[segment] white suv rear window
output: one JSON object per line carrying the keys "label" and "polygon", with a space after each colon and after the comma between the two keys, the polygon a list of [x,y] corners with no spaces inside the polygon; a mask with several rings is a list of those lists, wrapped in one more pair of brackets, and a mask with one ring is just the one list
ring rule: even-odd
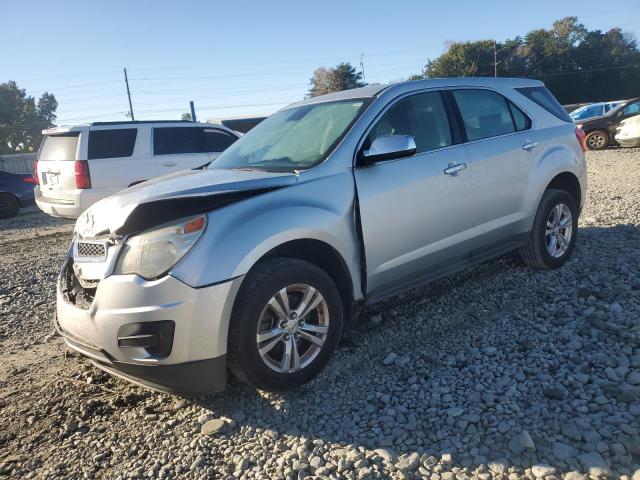
{"label": "white suv rear window", "polygon": [[39,151],[38,160],[43,161],[70,160],[76,160],[77,149],[79,138],[79,132],[71,132],[52,135],[45,135],[42,145]]}

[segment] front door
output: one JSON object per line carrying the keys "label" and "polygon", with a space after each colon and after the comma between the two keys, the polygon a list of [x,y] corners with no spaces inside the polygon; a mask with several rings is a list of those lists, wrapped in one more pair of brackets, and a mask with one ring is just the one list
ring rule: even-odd
{"label": "front door", "polygon": [[454,145],[447,115],[440,92],[431,91],[402,98],[392,105],[374,126],[363,145],[365,149],[379,136],[401,134],[414,136],[418,152],[410,157],[385,161],[370,166],[356,167],[355,173],[367,270],[367,295],[370,300],[375,300],[442,273],[449,269],[453,270],[467,259],[468,245],[473,229],[473,203],[471,178],[466,170],[467,156],[463,145]]}

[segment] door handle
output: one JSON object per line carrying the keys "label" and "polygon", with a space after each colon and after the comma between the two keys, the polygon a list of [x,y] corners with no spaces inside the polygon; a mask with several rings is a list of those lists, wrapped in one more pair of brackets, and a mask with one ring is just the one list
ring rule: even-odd
{"label": "door handle", "polygon": [[528,141],[522,144],[522,149],[526,151],[530,150],[534,148],[538,145],[538,142],[532,141]]}
{"label": "door handle", "polygon": [[172,167],[176,165],[176,163],[174,162],[165,162],[160,164],[163,166],[170,167]]}
{"label": "door handle", "polygon": [[444,173],[448,175],[454,175],[458,172],[463,170],[467,167],[466,163],[461,163],[459,164],[450,164],[445,170],[444,168]]}

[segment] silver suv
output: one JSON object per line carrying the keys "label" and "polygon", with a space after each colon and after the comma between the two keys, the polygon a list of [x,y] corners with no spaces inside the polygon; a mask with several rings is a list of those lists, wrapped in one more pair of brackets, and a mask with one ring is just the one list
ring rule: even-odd
{"label": "silver suv", "polygon": [[70,347],[91,358],[99,368],[162,391],[198,394],[224,389],[227,368],[242,380],[260,389],[280,390],[306,383],[325,366],[338,344],[343,330],[353,323],[360,308],[517,248],[526,264],[542,269],[558,268],[570,257],[576,241],[578,215],[585,197],[586,171],[582,143],[583,135],[541,82],[521,79],[464,78],[428,80],[356,89],[304,100],[273,114],[236,142],[205,168],[180,172],[135,186],[95,204],[77,220],[74,239],[58,282],[56,326]]}

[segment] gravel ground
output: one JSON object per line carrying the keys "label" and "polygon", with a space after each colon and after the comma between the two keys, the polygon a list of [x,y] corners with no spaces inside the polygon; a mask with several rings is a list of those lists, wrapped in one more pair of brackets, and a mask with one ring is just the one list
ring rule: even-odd
{"label": "gravel ground", "polygon": [[342,344],[331,364],[316,380],[296,391],[280,395],[257,392],[231,379],[226,393],[197,399],[185,399],[150,392],[104,374],[79,357],[65,353],[63,342],[51,332],[55,278],[69,241],[72,224],[31,212],[0,223],[0,475],[15,478],[306,478],[428,478],[432,479],[549,478],[579,479],[603,477],[640,478],[640,328],[640,148],[589,153],[589,196],[580,221],[579,239],[572,259],[560,270],[539,273],[523,266],[515,256],[502,257],[378,306]]}

